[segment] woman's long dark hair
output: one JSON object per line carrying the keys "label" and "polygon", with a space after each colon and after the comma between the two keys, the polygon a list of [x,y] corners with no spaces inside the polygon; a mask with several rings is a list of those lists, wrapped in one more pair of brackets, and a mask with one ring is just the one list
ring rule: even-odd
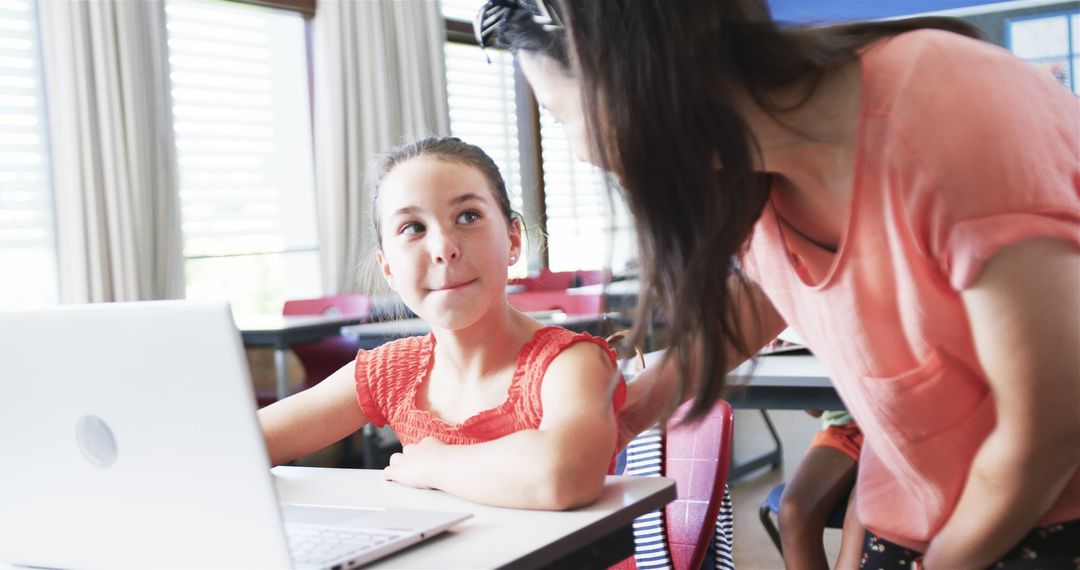
{"label": "woman's long dark hair", "polygon": [[[666,317],[672,347],[684,379],[682,397],[696,385],[696,399],[688,419],[701,417],[721,395],[726,374],[732,365],[722,347],[731,346],[745,355],[755,350],[744,333],[755,323],[739,323],[732,298],[743,294],[728,287],[747,284],[732,262],[741,252],[769,197],[769,176],[754,170],[761,151],[734,101],[737,89],[747,93],[771,114],[781,111],[769,98],[779,89],[804,85],[803,101],[809,98],[824,73],[857,57],[860,49],[879,39],[916,29],[935,28],[977,37],[977,31],[962,21],[944,18],[924,18],[822,27],[782,27],[772,20],[765,0],[553,0],[565,27],[566,54],[561,59],[580,80],[585,114],[600,166],[618,174],[636,223],[642,268],[643,296],[638,305],[638,329],[651,309],[658,306]],[[554,38],[560,33],[537,29],[525,34],[529,19],[508,19],[508,27],[519,30],[502,36],[510,48],[544,52],[542,41],[527,45],[521,40],[542,33]],[[705,348],[690,368],[695,345]]]}

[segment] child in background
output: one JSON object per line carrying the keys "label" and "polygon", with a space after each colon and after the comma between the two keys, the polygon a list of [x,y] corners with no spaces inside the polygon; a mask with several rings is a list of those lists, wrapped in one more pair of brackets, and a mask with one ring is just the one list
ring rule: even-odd
{"label": "child in background", "polygon": [[384,156],[374,171],[374,223],[378,244],[376,258],[383,277],[410,309],[432,326],[428,336],[399,339],[370,351],[360,350],[357,359],[314,387],[258,411],[272,464],[279,464],[330,445],[369,423],[391,426],[404,446],[403,453],[392,455],[384,477],[409,486],[438,489],[481,503],[512,508],[566,509],[588,504],[598,498],[616,449],[616,414],[625,396],[625,385],[616,372],[615,356],[603,339],[543,325],[509,306],[505,292],[508,268],[516,262],[522,247],[522,225],[511,210],[505,184],[494,162],[479,148],[450,137],[429,138],[394,149]]}
{"label": "child in background", "polygon": [[841,546],[836,566],[839,570],[859,567],[864,532],[853,509],[846,506],[855,504],[848,497],[853,491],[863,436],[850,414],[845,411],[807,411],[812,415],[822,417],[824,427],[815,436],[807,453],[785,486],[778,515],[779,529],[785,565],[789,569],[825,569],[829,567],[822,541],[823,531],[832,512],[842,501],[846,510]]}

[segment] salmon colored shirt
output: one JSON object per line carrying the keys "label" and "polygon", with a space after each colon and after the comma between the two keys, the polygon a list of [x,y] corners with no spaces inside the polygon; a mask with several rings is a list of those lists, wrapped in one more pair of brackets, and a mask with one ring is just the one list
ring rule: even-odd
{"label": "salmon colored shirt", "polygon": [[[587,342],[602,347],[614,366],[617,357],[604,340],[585,333],[576,333],[553,325],[536,330],[532,337],[518,352],[516,368],[505,401],[497,407],[479,412],[460,423],[449,423],[416,403],[420,390],[428,380],[434,358],[435,337],[431,335],[405,338],[385,344],[373,350],[361,350],[356,358],[355,381],[358,402],[367,419],[377,427],[390,426],[403,444],[410,445],[430,436],[448,444],[474,444],[493,440],[518,431],[538,428],[543,417],[541,394],[542,381],[549,365],[560,353],[574,343]],[[616,413],[622,407],[626,393],[625,383],[620,375],[613,397],[613,409]]]}
{"label": "salmon colored shirt", "polygon": [[[769,203],[754,230],[744,262],[745,270],[827,367],[843,400],[865,432],[858,481],[858,512],[865,526],[886,540],[923,551],[957,505],[974,456],[995,425],[995,410],[986,376],[978,360],[960,292],[975,283],[985,262],[1003,247],[1038,236],[1061,240],[1080,250],[1080,102],[1047,74],[1000,48],[947,32],[922,30],[877,42],[861,53],[862,89],[856,165],[849,221],[837,254],[822,250],[783,225]],[[1039,524],[1080,518],[1080,474],[1075,474]]]}

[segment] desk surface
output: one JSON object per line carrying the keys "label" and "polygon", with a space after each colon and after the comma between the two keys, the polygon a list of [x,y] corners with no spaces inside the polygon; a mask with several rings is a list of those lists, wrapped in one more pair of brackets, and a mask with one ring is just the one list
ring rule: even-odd
{"label": "desk surface", "polygon": [[[406,319],[368,323],[346,326],[341,329],[341,334],[346,337],[359,340],[386,340],[403,337],[424,335],[430,332],[430,325],[422,319],[418,318]],[[623,318],[617,313],[611,313],[604,315],[568,315],[559,311],[544,311],[544,312],[528,314],[545,325],[558,325],[575,331],[590,330],[606,322],[611,321],[621,325],[625,325]]]}
{"label": "desk surface", "polygon": [[[809,409],[838,410],[845,408],[826,370],[819,360],[813,355],[797,355],[780,354],[758,357],[756,366],[749,361],[745,362],[730,373],[723,397],[735,408],[804,410]],[[646,354],[646,362],[650,363],[662,357],[663,350]]]}
{"label": "desk surface", "polygon": [[367,319],[363,316],[331,315],[261,315],[237,319],[237,326],[241,333],[246,335],[269,334],[279,334],[312,329],[328,329],[332,331],[331,335],[336,335],[340,327],[363,322]]}
{"label": "desk surface", "polygon": [[279,497],[282,502],[373,507],[391,507],[469,512],[474,516],[441,535],[382,560],[369,567],[376,568],[465,568],[536,567],[550,563],[632,523],[633,518],[654,510],[676,498],[674,481],[666,478],[608,476],[603,494],[598,502],[586,508],[563,512],[517,510],[479,505],[439,491],[415,489],[384,481],[380,470],[325,469],[290,467],[273,468]]}

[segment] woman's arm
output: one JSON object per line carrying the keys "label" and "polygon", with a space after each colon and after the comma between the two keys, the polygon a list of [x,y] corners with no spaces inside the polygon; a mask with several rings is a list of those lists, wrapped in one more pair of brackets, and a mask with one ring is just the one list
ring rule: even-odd
{"label": "woman's arm", "polygon": [[[641,432],[656,424],[665,413],[670,413],[680,404],[679,391],[681,385],[679,367],[674,358],[664,358],[648,367],[629,382],[626,404],[619,414],[619,447],[623,447]],[[732,277],[728,283],[734,294],[732,298],[737,305],[739,318],[748,337],[747,346],[755,352],[775,338],[786,326],[783,319],[759,287],[751,281],[745,289]],[[754,354],[741,354],[731,346],[719,347],[727,353],[727,362],[737,366]]]}
{"label": "woman's arm", "polygon": [[612,408],[614,368],[602,348],[590,343],[575,343],[553,360],[545,374],[541,392],[543,419],[538,429],[520,431],[492,441],[473,445],[446,445],[430,437],[391,457],[390,464],[385,470],[386,478],[411,486],[437,488],[473,501],[504,507],[563,510],[589,504],[599,497],[615,447],[615,420]]}
{"label": "woman's arm", "polygon": [[842,531],[841,543],[835,566],[835,570],[859,570],[861,563],[862,548],[865,540],[865,529],[858,517],[856,497],[857,484],[851,491],[848,500]]}
{"label": "woman's arm", "polygon": [[259,410],[258,415],[272,465],[279,465],[323,448],[342,439],[362,427],[367,421],[357,402],[354,380],[355,363],[350,362],[317,385]]}
{"label": "woman's arm", "polygon": [[1026,241],[1001,250],[985,266],[977,282],[962,293],[980,362],[988,378],[998,423],[976,455],[958,505],[931,544],[923,560],[926,569],[986,567],[1005,554],[1031,530],[1052,505],[1080,465],[1080,340],[1080,253],[1064,242],[1043,239]]}

